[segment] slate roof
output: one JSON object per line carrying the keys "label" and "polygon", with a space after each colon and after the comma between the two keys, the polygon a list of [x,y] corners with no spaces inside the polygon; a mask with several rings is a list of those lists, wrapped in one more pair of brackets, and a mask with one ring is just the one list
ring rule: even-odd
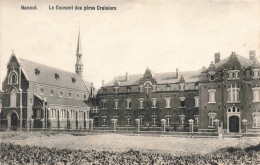
{"label": "slate roof", "polygon": [[[157,73],[153,73],[155,78],[158,84],[177,83],[179,82],[181,76],[183,76],[185,80],[186,83],[197,82],[199,79],[200,71],[182,71],[184,72],[179,72],[179,78],[176,78],[176,72]],[[117,79],[119,82],[120,86],[126,86],[135,85],[139,85],[139,82],[141,78],[145,75],[141,74],[136,74],[134,75],[129,75],[129,79],[130,80],[126,81],[126,76],[118,76],[114,79],[104,85],[105,86],[114,86],[114,83]]]}
{"label": "slate roof", "polygon": [[55,98],[54,100],[52,96],[44,96],[44,98],[46,98],[47,103],[50,105],[55,105],[53,104],[58,105],[56,104],[61,105],[75,106],[84,107],[91,107],[88,104],[81,100],[66,98]]}
{"label": "slate roof", "polygon": [[[30,80],[28,81],[37,82],[43,84],[51,85],[66,88],[84,91],[89,91],[91,83],[87,81],[85,81],[76,73],[70,72],[52,67],[42,64],[19,58],[19,60],[27,78]],[[37,76],[35,73],[35,69],[38,69],[40,73]],[[57,80],[55,77],[55,72],[56,73],[60,76]],[[71,81],[73,77],[77,81],[73,82]]]}
{"label": "slate roof", "polygon": [[[236,57],[240,63],[240,64],[242,68],[246,68],[254,64],[254,63],[253,61],[242,56],[236,54]],[[215,64],[215,68],[217,69],[219,68],[228,62],[231,56],[228,57],[222,60]]]}

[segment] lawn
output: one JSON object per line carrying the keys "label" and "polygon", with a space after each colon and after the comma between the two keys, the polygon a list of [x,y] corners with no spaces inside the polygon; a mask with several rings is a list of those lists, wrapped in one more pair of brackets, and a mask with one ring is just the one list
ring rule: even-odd
{"label": "lawn", "polygon": [[133,136],[122,134],[103,134],[85,135],[77,136],[73,134],[68,133],[32,132],[1,132],[0,135],[1,137],[0,142],[4,142],[17,144],[22,145],[32,145],[51,148],[55,148],[62,149],[66,148],[71,149],[94,150],[99,151],[127,151],[131,149],[135,150],[144,151],[144,152],[149,151],[154,152],[167,153],[178,156],[180,155],[199,154],[205,154],[210,153],[216,151],[221,148],[230,147],[237,147],[244,148],[252,145],[256,145],[260,143],[260,138],[244,138],[240,139],[236,138],[227,138],[223,139],[211,138],[192,138],[170,137],[146,136]]}

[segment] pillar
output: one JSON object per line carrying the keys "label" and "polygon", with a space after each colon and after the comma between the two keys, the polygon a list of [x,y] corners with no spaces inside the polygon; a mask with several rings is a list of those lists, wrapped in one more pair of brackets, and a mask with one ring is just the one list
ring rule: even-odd
{"label": "pillar", "polygon": [[136,123],[136,128],[137,132],[140,132],[140,119],[135,119]]}
{"label": "pillar", "polygon": [[241,132],[246,133],[247,133],[247,120],[245,119],[242,120],[243,126],[243,131]]}
{"label": "pillar", "polygon": [[89,124],[89,131],[93,131],[93,123],[94,119],[90,118],[89,120],[88,118]]}
{"label": "pillar", "polygon": [[113,130],[116,131],[117,119],[111,119],[111,121],[113,125]]}
{"label": "pillar", "polygon": [[194,132],[194,127],[193,129],[194,125],[194,121],[195,120],[191,119],[187,121],[189,121],[189,132]]}
{"label": "pillar", "polygon": [[166,124],[166,120],[165,119],[161,119],[161,124],[163,133],[164,132],[166,132],[166,128],[165,130]]}
{"label": "pillar", "polygon": [[215,131],[219,134],[220,134],[219,129],[219,120],[217,119],[214,120],[215,126]]}

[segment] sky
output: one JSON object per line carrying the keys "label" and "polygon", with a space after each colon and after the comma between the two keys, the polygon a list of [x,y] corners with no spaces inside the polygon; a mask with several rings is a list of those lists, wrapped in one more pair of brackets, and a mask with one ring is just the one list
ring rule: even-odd
{"label": "sky", "polygon": [[[80,27],[84,69],[84,79],[92,81],[98,89],[101,85],[103,79],[106,83],[119,75],[123,75],[127,72],[131,74],[143,74],[147,66],[156,73],[165,72],[174,72],[178,67],[180,71],[198,70],[205,66],[209,66],[210,62],[214,60],[214,53],[220,52],[222,59],[228,57],[233,52],[248,58],[250,50],[255,50],[257,55],[260,56],[260,1],[242,1],[238,2],[232,1],[142,1],[109,1],[53,0],[0,0],[0,79],[2,83],[7,71],[6,66],[13,49],[17,57],[26,59],[73,72],[75,71],[77,38]],[[49,6],[57,6],[65,6],[90,6],[107,6],[116,7],[117,10],[109,10],[103,11],[49,10]],[[21,10],[21,5],[28,6],[37,5],[38,10]]]}

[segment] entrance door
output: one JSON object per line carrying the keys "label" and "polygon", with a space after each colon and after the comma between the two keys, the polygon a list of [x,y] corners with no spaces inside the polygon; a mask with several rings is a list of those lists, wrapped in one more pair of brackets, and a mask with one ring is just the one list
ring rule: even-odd
{"label": "entrance door", "polygon": [[12,113],[11,118],[11,130],[17,130],[18,126],[18,118],[16,114],[14,113]]}
{"label": "entrance door", "polygon": [[239,132],[239,117],[235,116],[231,116],[229,119],[229,131],[232,132]]}
{"label": "entrance door", "polygon": [[95,116],[94,119],[94,126],[97,127],[98,127],[98,122],[99,122],[98,120],[98,116]]}

